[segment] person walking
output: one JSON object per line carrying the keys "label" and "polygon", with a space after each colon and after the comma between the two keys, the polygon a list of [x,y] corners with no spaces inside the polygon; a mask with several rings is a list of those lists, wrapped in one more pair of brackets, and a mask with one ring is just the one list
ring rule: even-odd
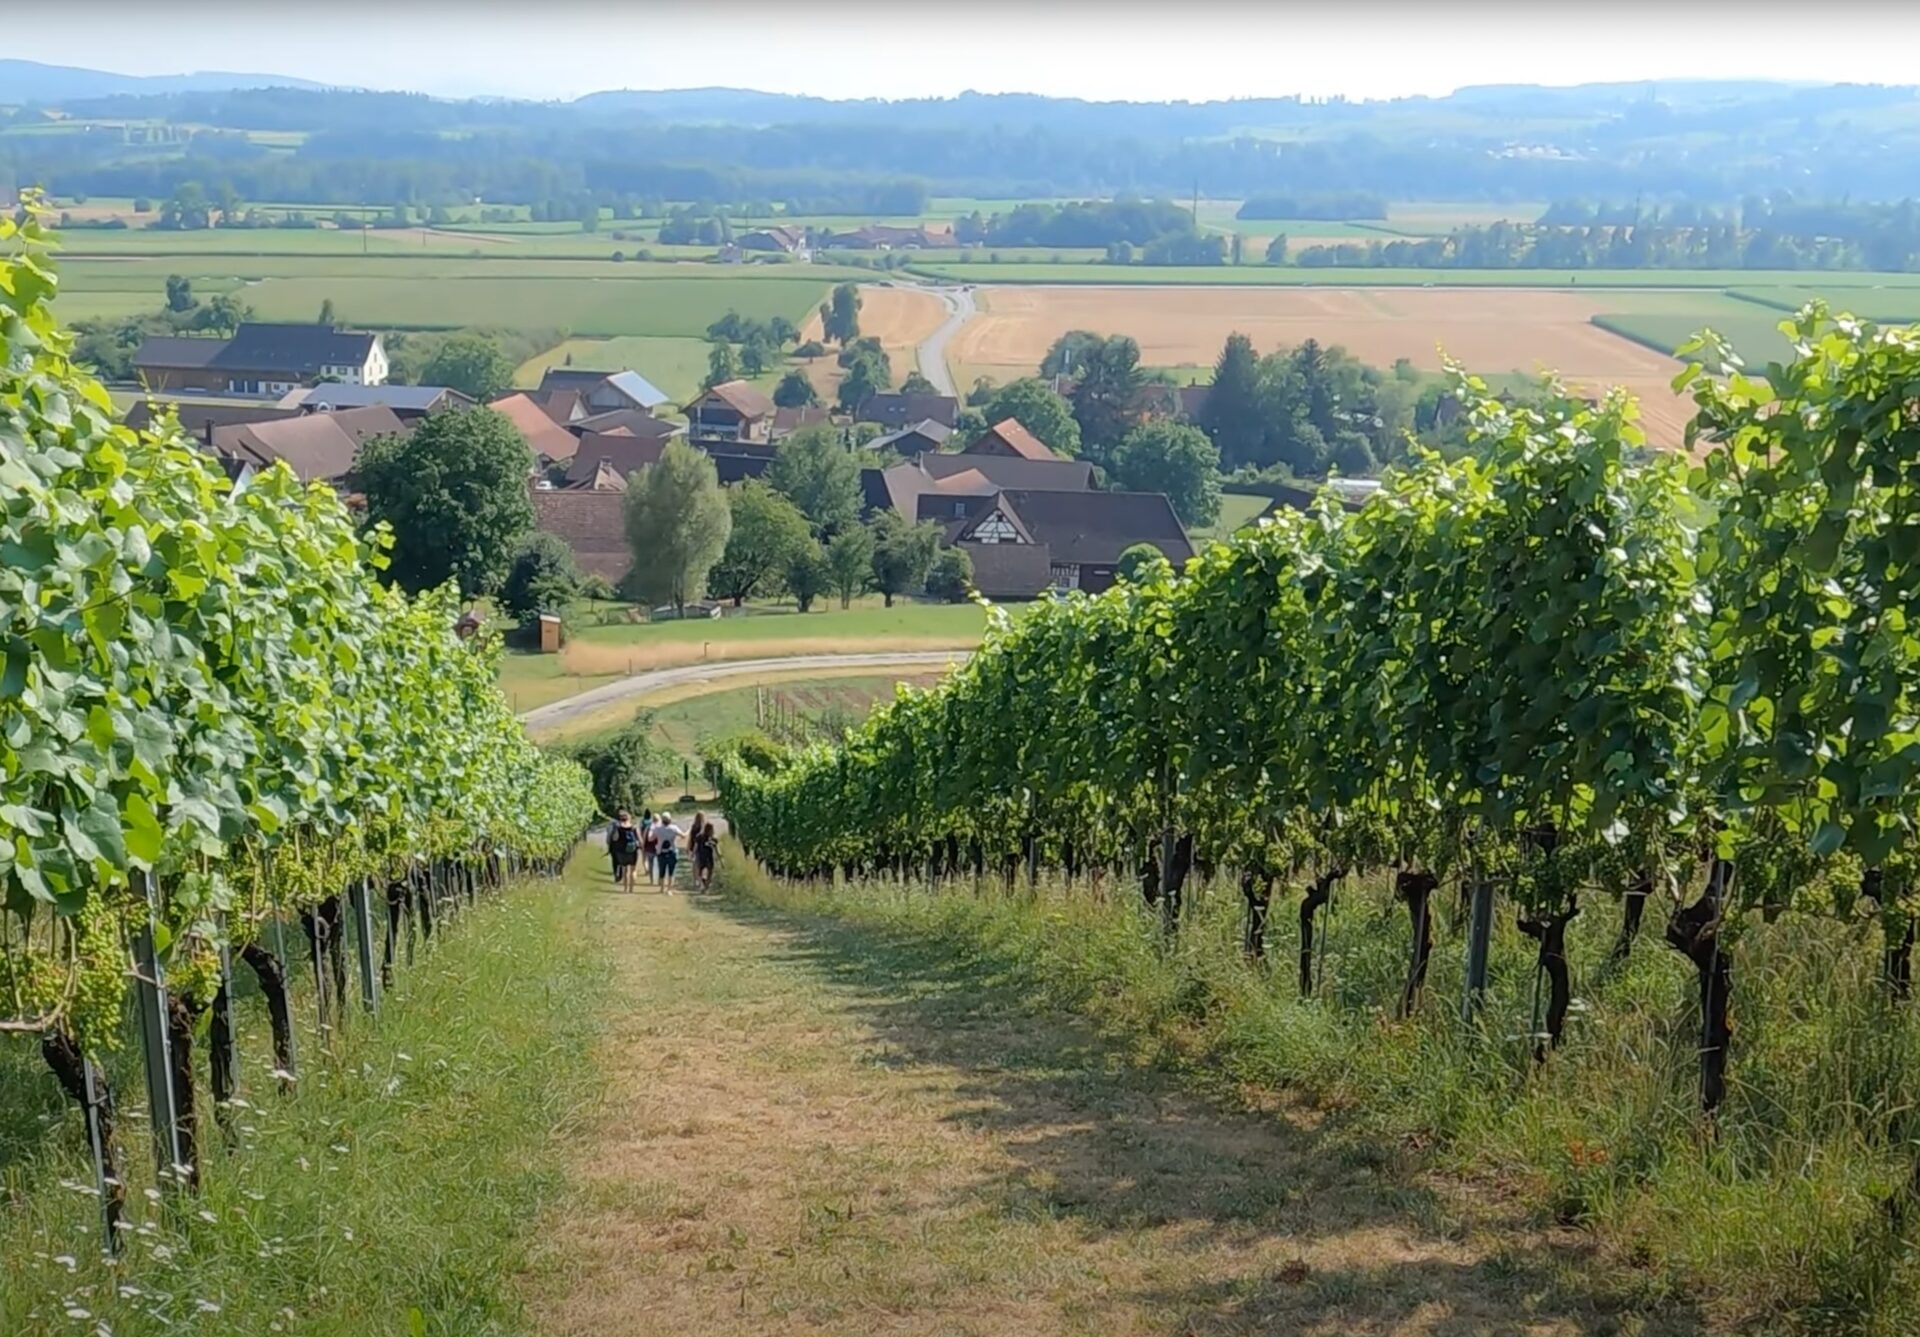
{"label": "person walking", "polygon": [[685,836],[684,830],[675,824],[671,815],[664,813],[656,830],[657,854],[661,882],[665,894],[673,895],[678,861],[677,843]]}
{"label": "person walking", "polygon": [[697,884],[702,893],[710,891],[717,861],[717,832],[715,824],[702,813],[696,814],[689,838]]}
{"label": "person walking", "polygon": [[658,886],[657,865],[657,836],[658,824],[649,810],[644,816],[640,827],[642,843],[642,856],[650,885]]}
{"label": "person walking", "polygon": [[630,894],[634,892],[634,872],[642,851],[641,833],[626,809],[618,811],[615,822],[609,831],[608,842],[614,865],[616,883]]}

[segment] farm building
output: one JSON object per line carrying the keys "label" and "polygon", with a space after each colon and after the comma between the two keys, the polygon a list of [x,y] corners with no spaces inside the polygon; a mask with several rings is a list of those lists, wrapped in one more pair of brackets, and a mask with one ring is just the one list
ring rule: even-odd
{"label": "farm building", "polygon": [[567,543],[582,574],[600,576],[618,585],[631,567],[632,557],[624,529],[624,485],[617,489],[534,490],[532,494],[536,529],[553,534]]}
{"label": "farm building", "polygon": [[930,453],[921,456],[915,465],[934,479],[943,479],[956,473],[975,469],[999,487],[1063,491],[1087,491],[1093,487],[1092,465],[1086,461],[1057,459],[1033,460],[1014,455],[978,454],[970,451],[957,453]]}
{"label": "farm building", "polygon": [[831,422],[831,412],[827,407],[817,405],[800,407],[777,407],[773,419],[771,433],[773,439],[778,440],[805,427]]}
{"label": "farm building", "polygon": [[669,397],[637,372],[630,369],[607,371],[561,367],[546,369],[535,395],[542,398],[568,391],[576,395],[584,415],[621,409],[651,410],[669,402]]}
{"label": "farm building", "polygon": [[[1031,597],[1049,588],[1096,593],[1111,586],[1121,553],[1138,543],[1152,544],[1178,566],[1193,556],[1193,549],[1168,500],[1158,493],[1064,492],[996,489],[963,496],[948,492],[922,494],[916,518],[935,520],[945,525],[945,541],[968,552],[974,562],[976,587],[990,597]],[[1027,548],[1020,558],[1001,556],[1004,548]]]}
{"label": "farm building", "polygon": [[213,359],[224,349],[227,341],[217,338],[182,336],[147,336],[131,359],[135,376],[150,392],[163,393],[190,391],[212,392],[225,389],[225,376],[212,366]]}
{"label": "farm building", "polygon": [[898,430],[926,420],[932,420],[951,430],[958,421],[959,402],[955,397],[921,392],[882,392],[870,396],[860,405],[855,417],[855,421],[876,423],[889,430]]}
{"label": "farm building", "polygon": [[127,411],[123,420],[126,426],[136,431],[150,431],[166,411],[172,411],[184,433],[203,444],[209,443],[215,427],[274,421],[300,416],[302,410],[254,401],[171,399],[156,396],[135,402]]}
{"label": "farm building", "polygon": [[387,407],[375,406],[330,412],[303,413],[289,418],[211,428],[209,447],[221,460],[249,464],[258,469],[283,460],[303,482],[320,481],[342,487],[349,477],[358,448],[374,437],[407,433],[411,426]]}
{"label": "farm building", "polygon": [[1015,457],[1035,462],[1057,460],[1056,456],[1016,419],[1008,418],[994,425],[968,445],[965,454]]}
{"label": "farm building", "polygon": [[904,457],[911,457],[928,452],[938,452],[954,432],[931,418],[913,425],[880,436],[867,443],[867,448],[874,450],[892,450]]}
{"label": "farm building", "polygon": [[804,259],[810,254],[806,232],[801,228],[785,225],[777,225],[751,231],[736,237],[733,244],[738,250],[792,255]]}
{"label": "farm building", "polygon": [[302,386],[328,381],[348,385],[380,385],[388,378],[388,360],[378,335],[317,325],[244,322],[207,365],[222,378],[227,393],[278,397]]}
{"label": "farm building", "polygon": [[775,405],[765,393],[743,380],[733,380],[711,387],[702,396],[686,406],[685,412],[690,425],[690,435],[697,440],[709,440],[765,443],[771,439]]}
{"label": "farm building", "polygon": [[508,418],[523,437],[539,463],[548,464],[571,460],[578,449],[578,437],[550,415],[546,407],[524,393],[514,393],[492,401],[488,407]]}

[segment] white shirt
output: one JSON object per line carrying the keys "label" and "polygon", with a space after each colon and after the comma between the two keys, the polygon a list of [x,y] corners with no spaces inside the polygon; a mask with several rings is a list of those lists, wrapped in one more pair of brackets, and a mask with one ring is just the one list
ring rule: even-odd
{"label": "white shirt", "polygon": [[669,823],[657,827],[655,832],[659,849],[663,851],[670,851],[674,849],[675,843],[684,832],[677,825]]}

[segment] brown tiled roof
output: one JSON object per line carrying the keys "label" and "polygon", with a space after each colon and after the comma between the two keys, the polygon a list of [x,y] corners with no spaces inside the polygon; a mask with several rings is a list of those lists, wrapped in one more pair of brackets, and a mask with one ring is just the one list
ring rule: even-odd
{"label": "brown tiled roof", "polygon": [[829,422],[830,410],[825,406],[783,407],[776,406],[772,428],[774,435],[785,435],[812,425]]}
{"label": "brown tiled roof", "polygon": [[755,420],[772,417],[776,407],[769,396],[745,380],[731,380],[711,387],[701,399],[716,398],[748,420]]}
{"label": "brown tiled roof", "polygon": [[283,459],[301,480],[339,482],[349,475],[359,447],[374,436],[404,434],[412,428],[386,407],[370,407],[329,413],[312,413],[284,419],[214,428],[211,444],[217,454],[249,460],[261,468]]}
{"label": "brown tiled roof", "polygon": [[619,491],[565,490],[536,490],[532,492],[536,528],[556,535],[569,545],[582,572],[603,577],[617,584],[626,575],[632,561],[624,530],[624,493]]}
{"label": "brown tiled roof", "polygon": [[993,425],[963,453],[987,453],[1000,449],[1030,461],[1050,461],[1058,458],[1016,419],[1009,418]]}
{"label": "brown tiled roof", "polygon": [[968,470],[977,470],[998,486],[1041,490],[1089,490],[1093,482],[1092,465],[1085,461],[1056,459],[1030,460],[1016,456],[962,453],[929,453],[920,455],[918,465],[929,475],[937,479]]}
{"label": "brown tiled roof", "polygon": [[613,435],[589,433],[580,438],[579,447],[570,464],[565,486],[571,488],[592,486],[602,464],[610,466],[620,478],[659,461],[665,443],[658,439],[645,439],[629,435]]}
{"label": "brown tiled roof", "polygon": [[520,432],[536,455],[552,461],[560,461],[572,459],[579,445],[578,438],[555,421],[543,406],[524,393],[514,393],[491,402],[489,407],[507,417]]}
{"label": "brown tiled roof", "polygon": [[1001,489],[976,468],[971,468],[933,482],[930,492],[947,495],[987,495]]}

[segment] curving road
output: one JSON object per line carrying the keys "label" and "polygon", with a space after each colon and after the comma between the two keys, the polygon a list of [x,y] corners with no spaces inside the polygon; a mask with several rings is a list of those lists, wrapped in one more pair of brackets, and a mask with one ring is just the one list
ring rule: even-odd
{"label": "curving road", "polygon": [[529,730],[559,727],[595,709],[672,686],[708,682],[763,673],[813,669],[869,668],[879,671],[897,668],[942,667],[963,661],[970,652],[964,649],[880,652],[794,656],[695,664],[640,673],[522,713],[519,718]]}
{"label": "curving road", "polygon": [[950,340],[975,313],[972,286],[952,287],[920,286],[919,290],[932,293],[948,310],[948,318],[916,348],[916,360],[919,371],[933,386],[937,393],[958,397],[946,356],[946,347]]}

